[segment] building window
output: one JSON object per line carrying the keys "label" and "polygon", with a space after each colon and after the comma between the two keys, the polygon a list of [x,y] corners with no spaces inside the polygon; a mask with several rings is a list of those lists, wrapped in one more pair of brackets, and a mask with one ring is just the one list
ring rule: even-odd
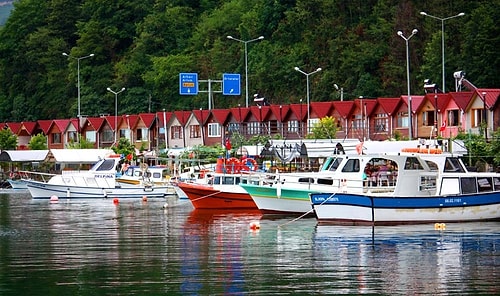
{"label": "building window", "polygon": [[397,115],[397,127],[401,128],[404,127],[409,127],[409,119],[408,112],[398,112]]}
{"label": "building window", "polygon": [[136,140],[139,141],[147,141],[148,139],[148,129],[146,128],[139,128],[141,129],[137,129],[137,135]]}
{"label": "building window", "polygon": [[77,132],[75,131],[70,131],[67,133],[68,141],[69,142],[77,142]]}
{"label": "building window", "polygon": [[459,110],[450,110],[448,111],[447,124],[449,126],[459,126]]}
{"label": "building window", "polygon": [[60,144],[61,142],[61,133],[53,133],[52,136],[52,143],[56,144]]}
{"label": "building window", "polygon": [[221,135],[221,128],[219,124],[217,123],[209,123],[207,127],[208,129],[208,137],[220,137]]}
{"label": "building window", "polygon": [[378,113],[380,114],[376,114],[375,116],[374,125],[375,123],[374,132],[377,133],[384,133],[388,132],[388,128],[389,120],[385,113]]}
{"label": "building window", "polygon": [[290,120],[288,123],[288,132],[291,133],[298,133],[299,131],[299,122],[296,120]]}
{"label": "building window", "polygon": [[102,142],[113,142],[114,140],[114,135],[113,131],[108,129],[109,130],[103,130],[101,134],[102,136]]}
{"label": "building window", "polygon": [[352,125],[353,130],[360,130],[364,127],[362,127],[363,123],[362,120],[362,116],[359,114],[352,116],[354,117]]}
{"label": "building window", "polygon": [[433,110],[431,111],[426,111],[422,113],[422,125],[425,126],[434,126],[435,122],[435,111]]}
{"label": "building window", "polygon": [[200,138],[201,136],[201,130],[200,125],[190,125],[190,138]]}
{"label": "building window", "polygon": [[232,132],[239,131],[240,131],[240,125],[239,123],[231,122],[230,124],[229,122],[228,131]]}
{"label": "building window", "polygon": [[179,125],[174,125],[176,126],[171,126],[171,139],[182,139],[182,127]]}
{"label": "building window", "polygon": [[311,133],[313,128],[318,124],[320,123],[320,119],[318,118],[312,118],[314,119],[309,119],[308,122],[308,132],[306,133]]}
{"label": "building window", "polygon": [[120,129],[119,132],[120,138],[126,138],[130,140],[131,140],[130,133],[130,129]]}
{"label": "building window", "polygon": [[485,110],[483,109],[473,109],[471,113],[472,114],[471,119],[471,126],[475,128],[481,126],[481,123],[486,122]]}
{"label": "building window", "polygon": [[88,142],[95,143],[96,141],[96,131],[86,131],[85,136],[85,137]]}

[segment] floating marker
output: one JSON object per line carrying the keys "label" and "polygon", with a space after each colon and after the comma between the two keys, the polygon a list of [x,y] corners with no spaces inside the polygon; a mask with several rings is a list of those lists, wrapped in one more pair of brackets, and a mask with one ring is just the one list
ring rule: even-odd
{"label": "floating marker", "polygon": [[260,223],[255,221],[253,222],[251,222],[249,226],[251,230],[259,230],[260,228]]}

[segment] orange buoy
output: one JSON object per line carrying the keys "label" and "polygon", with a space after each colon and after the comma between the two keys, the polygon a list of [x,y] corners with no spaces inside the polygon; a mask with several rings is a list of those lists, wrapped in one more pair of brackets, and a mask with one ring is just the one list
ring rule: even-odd
{"label": "orange buoy", "polygon": [[250,230],[251,230],[255,231],[260,229],[260,223],[256,221],[252,222],[250,224]]}
{"label": "orange buoy", "polygon": [[119,199],[118,198],[114,198],[113,201],[113,202],[115,205],[119,204]]}

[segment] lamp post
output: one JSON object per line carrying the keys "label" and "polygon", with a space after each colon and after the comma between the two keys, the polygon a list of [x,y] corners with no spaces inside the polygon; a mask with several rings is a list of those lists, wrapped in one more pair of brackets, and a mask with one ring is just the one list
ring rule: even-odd
{"label": "lamp post", "polygon": [[204,123],[203,118],[203,108],[200,108],[200,114],[201,120],[200,127],[201,131],[202,145],[204,145],[204,134],[203,127]]}
{"label": "lamp post", "polygon": [[[95,56],[94,55],[93,53],[86,56],[78,57],[74,57],[64,52],[63,51],[62,55],[67,57],[70,58],[77,60],[77,84],[78,108],[78,112],[77,117],[79,121],[80,119],[81,114],[80,95],[80,60],[91,57]],[[80,121],[79,124],[80,126]]]}
{"label": "lamp post", "polygon": [[445,91],[445,59],[444,38],[444,23],[445,21],[453,18],[460,17],[466,15],[463,12],[456,15],[444,18],[437,17],[426,13],[426,12],[421,11],[423,12],[420,12],[421,15],[430,17],[438,20],[441,21],[441,27],[442,33],[441,31],[442,47],[442,88],[443,94]]}
{"label": "lamp post", "polygon": [[487,133],[487,129],[488,125],[487,118],[486,99],[486,92],[482,92],[483,106],[483,110],[484,116],[483,116],[481,125],[484,127],[485,139],[487,140],[488,138]]}
{"label": "lamp post", "polygon": [[438,129],[439,124],[438,119],[438,114],[439,112],[437,103],[438,99],[438,96],[436,95],[434,96],[435,106],[435,117],[434,124],[436,131],[436,140],[439,134]]}
{"label": "lamp post", "polygon": [[245,65],[245,89],[246,107],[249,107],[248,86],[248,51],[247,44],[252,42],[257,41],[264,39],[264,36],[260,36],[257,38],[249,40],[241,40],[228,35],[227,38],[230,39],[240,42],[244,43],[244,47]]}
{"label": "lamp post", "polygon": [[117,115],[118,117],[117,110],[117,100],[118,94],[126,90],[123,88],[119,91],[114,91],[110,88],[108,86],[107,90],[115,95],[115,116],[114,120],[115,130],[114,137],[114,141],[113,145],[117,145]]}
{"label": "lamp post", "polygon": [[322,69],[323,68],[318,68],[314,71],[309,73],[307,73],[303,71],[298,67],[295,67],[294,69],[299,72],[305,75],[306,76],[306,80],[307,86],[306,85],[307,99],[307,129],[309,132],[309,128],[310,110],[310,100],[309,81],[309,76],[316,73],[321,71]]}
{"label": "lamp post", "polygon": [[397,31],[398,37],[399,36],[405,40],[406,46],[407,71],[407,83],[408,103],[408,107],[409,127],[409,140],[412,140],[412,124],[411,103],[410,85],[409,58],[409,41],[418,31],[417,29],[413,29],[412,33],[409,37],[405,37],[402,32],[403,31]]}

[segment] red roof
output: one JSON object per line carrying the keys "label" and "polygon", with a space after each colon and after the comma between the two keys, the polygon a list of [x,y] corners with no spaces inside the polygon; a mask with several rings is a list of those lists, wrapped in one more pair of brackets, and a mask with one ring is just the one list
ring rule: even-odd
{"label": "red roof", "polygon": [[290,104],[290,109],[293,114],[297,117],[299,121],[304,121],[304,120],[307,116],[307,105],[305,104]]}
{"label": "red roof", "polygon": [[[87,117],[86,119],[87,121],[93,129],[97,131],[101,129],[102,126],[105,121],[105,118],[101,117]],[[112,126],[111,124],[111,127],[114,131],[114,121]]]}
{"label": "red roof", "polygon": [[249,107],[250,111],[257,120],[258,121],[262,122],[266,117],[267,119],[268,114],[270,111],[270,106],[251,106]]}
{"label": "red roof", "polygon": [[47,135],[47,134],[52,123],[52,120],[37,120],[38,124],[45,135]]}
{"label": "red roof", "polygon": [[131,128],[135,128],[138,123],[139,119],[139,116],[137,115],[122,115],[122,120],[128,120],[127,125]]}
{"label": "red roof", "polygon": [[271,105],[270,108],[271,112],[273,113],[275,117],[279,119],[280,122],[283,121],[290,109],[291,108],[287,105]]}
{"label": "red roof", "polygon": [[140,118],[144,123],[146,127],[150,128],[152,127],[154,123],[156,118],[156,114],[154,113],[140,113],[139,116]]}
{"label": "red roof", "polygon": [[394,114],[396,111],[400,102],[400,98],[380,98],[377,100],[382,109],[390,116]]}
{"label": "red roof", "polygon": [[[413,113],[420,109],[421,105],[424,101],[425,96],[411,95],[412,102],[411,107],[412,114]],[[404,101],[407,106],[408,104],[408,96],[401,96],[402,100]]]}
{"label": "red roof", "polygon": [[497,100],[500,94],[500,89],[489,89],[479,88],[477,89],[476,90],[477,94],[480,98],[484,100],[483,97],[483,93],[485,93],[486,99],[485,103],[487,108],[490,109],[497,103]]}
{"label": "red roof", "polygon": [[182,111],[174,111],[173,114],[177,119],[182,127],[183,126],[187,123],[187,121],[192,111],[184,111],[180,110]]}
{"label": "red roof", "polygon": [[21,126],[21,123],[15,122],[7,122],[6,125],[11,131],[14,134],[18,134],[18,132]]}
{"label": "red roof", "polygon": [[172,117],[173,113],[172,112],[160,111],[155,113],[157,114],[156,115],[159,120],[159,125],[163,127],[164,126],[167,124],[164,121],[164,116],[166,122],[169,122],[171,117]]}
{"label": "red roof", "polygon": [[352,101],[335,101],[333,102],[334,110],[335,110],[339,113],[341,117],[346,118],[349,116],[352,111],[352,110],[354,107],[354,102]]}
{"label": "red roof", "polygon": [[244,122],[250,111],[250,109],[246,107],[238,107],[234,108],[231,108],[230,110],[232,115],[236,120],[238,122]]}
{"label": "red roof", "polygon": [[323,118],[330,114],[330,112],[333,107],[333,105],[331,101],[329,102],[312,102],[310,103],[311,111],[317,114],[318,118]]}
{"label": "red roof", "polygon": [[224,125],[226,122],[228,118],[230,113],[229,109],[212,109],[211,112],[211,114],[219,124]]}
{"label": "red roof", "polygon": [[24,127],[24,128],[29,135],[32,135],[36,128],[37,124],[37,122],[29,121],[25,121],[27,122],[22,122],[21,125],[22,125],[21,128]]}
{"label": "red roof", "polygon": [[459,109],[463,111],[466,110],[470,103],[473,97],[473,92],[451,92],[450,95],[453,99],[459,108]]}
{"label": "red roof", "polygon": [[57,120],[53,120],[51,127],[54,125],[55,125],[60,132],[62,132],[66,131],[71,121],[69,120],[71,119],[55,119]]}

